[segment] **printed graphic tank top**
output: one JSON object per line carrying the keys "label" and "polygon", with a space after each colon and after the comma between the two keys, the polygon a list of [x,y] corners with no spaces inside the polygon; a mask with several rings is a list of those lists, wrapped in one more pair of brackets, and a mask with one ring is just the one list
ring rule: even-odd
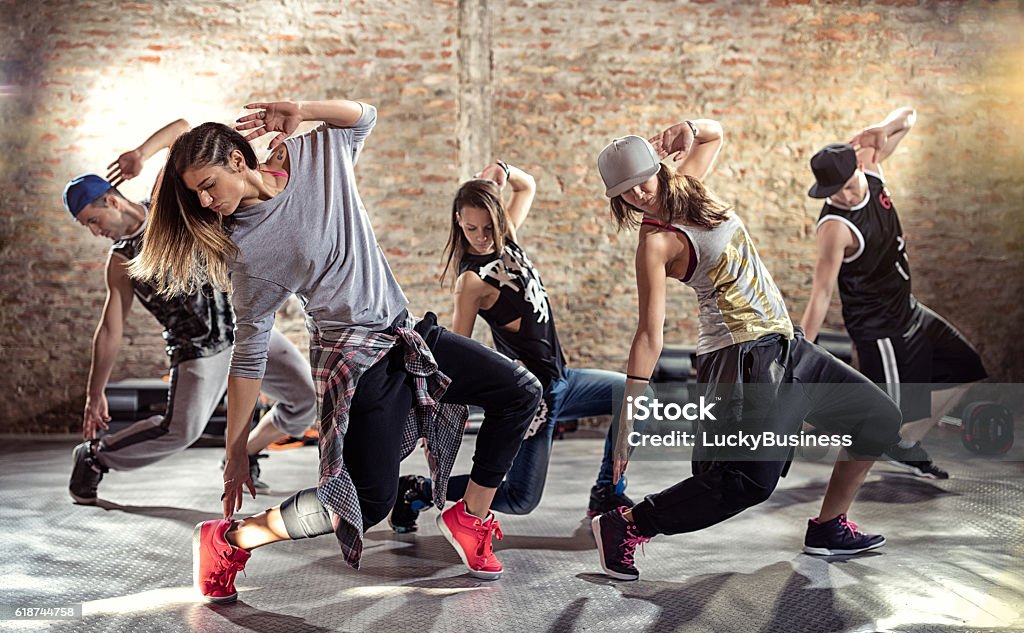
{"label": "printed graphic tank top", "polygon": [[867,195],[861,203],[850,209],[842,209],[826,201],[818,220],[818,227],[828,221],[838,221],[850,228],[858,242],[857,251],[844,259],[838,274],[838,286],[842,303],[842,311],[845,325],[851,337],[860,340],[874,340],[902,333],[911,325],[918,305],[911,292],[911,272],[901,225],[890,196],[880,175],[869,171],[865,171],[868,187]]}
{"label": "printed graphic tank top", "polygon": [[[158,295],[155,288],[148,283],[132,280],[133,292],[145,309],[151,313],[164,328],[163,336],[172,365],[185,361],[214,355],[230,347],[233,341],[234,315],[227,295],[207,284],[194,294],[166,298]],[[137,232],[114,242],[111,251],[131,261],[142,251],[145,221]],[[141,203],[148,216],[149,200]]]}
{"label": "printed graphic tank top", "polygon": [[[551,383],[561,378],[564,372],[565,362],[556,331],[555,320],[541,277],[523,250],[513,240],[507,240],[503,252],[486,255],[464,254],[459,265],[459,274],[472,270],[484,281],[499,291],[499,296],[492,308],[478,312],[490,326],[496,349],[514,360],[519,360],[540,380],[546,392]],[[519,330],[515,332],[503,327],[520,319]]]}
{"label": "printed graphic tank top", "polygon": [[697,354],[705,354],[739,343],[755,340],[769,334],[776,333],[793,338],[793,326],[781,294],[772,277],[760,259],[753,243],[742,222],[734,212],[726,220],[714,229],[663,223],[653,218],[644,217],[643,223],[679,232],[687,237],[696,255],[696,264],[687,280],[682,281],[696,292],[699,306],[699,329]]}

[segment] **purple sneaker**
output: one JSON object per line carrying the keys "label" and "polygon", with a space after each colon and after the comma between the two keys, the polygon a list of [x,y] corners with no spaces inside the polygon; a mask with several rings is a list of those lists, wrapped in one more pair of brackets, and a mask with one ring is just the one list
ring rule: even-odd
{"label": "purple sneaker", "polygon": [[804,553],[822,556],[857,554],[883,546],[886,542],[885,538],[881,535],[866,534],[860,531],[855,523],[848,520],[845,514],[841,514],[830,521],[820,522],[816,519],[809,519],[805,538]]}
{"label": "purple sneaker", "polygon": [[635,523],[627,521],[623,514],[627,509],[625,505],[595,517],[592,522],[592,528],[600,556],[601,567],[607,575],[620,580],[637,580],[640,574],[634,565],[634,556],[637,545],[642,546],[651,539],[640,535]]}

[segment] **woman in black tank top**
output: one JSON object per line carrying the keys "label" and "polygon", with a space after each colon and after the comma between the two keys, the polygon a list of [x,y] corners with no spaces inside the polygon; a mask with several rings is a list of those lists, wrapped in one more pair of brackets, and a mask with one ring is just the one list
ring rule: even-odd
{"label": "woman in black tank top", "polygon": [[[526,367],[539,379],[544,388],[544,400],[512,466],[496,494],[492,509],[513,514],[529,514],[539,502],[544,488],[554,432],[558,421],[613,414],[613,392],[621,389],[626,377],[612,371],[566,368],[549,299],[538,270],[518,242],[518,232],[528,216],[536,190],[534,178],[522,170],[499,161],[486,167],[459,188],[452,205],[450,232],[441,281],[453,270],[454,312],[452,331],[470,338],[478,314],[489,324],[496,349]],[[625,481],[617,491],[611,483],[611,441],[608,437],[603,464],[589,501],[589,510],[595,514],[630,501],[623,493]],[[393,512],[392,525],[401,532],[414,526],[416,500],[427,498],[425,480],[412,478],[404,483],[413,502]],[[455,476],[449,481],[448,496],[458,495],[466,477]],[[506,204],[501,194],[506,184],[512,189]]]}

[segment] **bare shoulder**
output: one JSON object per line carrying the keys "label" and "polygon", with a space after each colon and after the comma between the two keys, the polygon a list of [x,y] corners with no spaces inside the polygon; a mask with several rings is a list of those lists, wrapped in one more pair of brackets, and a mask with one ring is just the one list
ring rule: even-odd
{"label": "bare shoulder", "polygon": [[290,162],[287,145],[283,143],[276,148],[268,159],[265,164],[268,169],[289,173],[290,166]]}
{"label": "bare shoulder", "polygon": [[854,241],[853,231],[845,221],[835,218],[827,218],[818,225],[817,234],[818,242],[827,245],[837,244],[844,247],[850,244]]}
{"label": "bare shoulder", "polygon": [[458,276],[455,282],[454,291],[457,294],[463,294],[480,295],[485,293],[490,287],[475,271],[467,270]]}
{"label": "bare shoulder", "polygon": [[488,309],[495,303],[500,295],[500,291],[486,282],[475,271],[469,270],[462,273],[456,280],[453,292],[456,305],[475,310]]}
{"label": "bare shoulder", "polygon": [[679,232],[668,228],[649,225],[641,225],[637,253],[638,257],[642,256],[646,259],[656,258],[666,263],[670,261],[687,250],[687,239]]}
{"label": "bare shoulder", "polygon": [[131,284],[131,280],[128,273],[129,261],[125,256],[117,252],[111,251],[108,256],[106,271],[106,278],[108,287],[112,289],[121,290],[130,290]]}

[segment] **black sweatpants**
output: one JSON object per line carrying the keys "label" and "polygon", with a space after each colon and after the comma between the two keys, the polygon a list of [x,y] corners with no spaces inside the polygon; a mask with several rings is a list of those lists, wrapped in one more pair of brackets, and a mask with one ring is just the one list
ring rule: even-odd
{"label": "black sweatpants", "polygon": [[[703,423],[701,430],[715,436],[745,433],[798,434],[804,419],[826,433],[851,436],[853,444],[847,449],[858,456],[876,457],[899,440],[900,412],[891,399],[869,380],[821,348],[807,341],[799,329],[789,342],[782,335],[771,335],[698,356],[698,379],[706,398],[720,403],[718,421]],[[693,476],[649,497],[634,507],[632,514],[642,536],[696,531],[717,524],[770,497],[789,459],[790,447],[768,447],[752,453],[744,448],[697,447],[694,453]]]}
{"label": "black sweatpants", "polygon": [[[484,408],[485,416],[476,440],[471,479],[481,486],[497,488],[510,467],[541,398],[542,385],[529,371],[504,356],[468,338],[440,328],[429,314],[416,328],[429,347],[441,371],[452,380],[442,399],[443,403],[474,405]],[[402,432],[415,397],[415,386],[404,365],[404,349],[400,344],[360,376],[349,412],[349,424],[345,437],[343,459],[358,493],[365,530],[384,519],[396,502]],[[282,504],[282,516],[291,538],[303,538],[334,532],[327,511],[316,500],[315,488],[299,492]]]}

